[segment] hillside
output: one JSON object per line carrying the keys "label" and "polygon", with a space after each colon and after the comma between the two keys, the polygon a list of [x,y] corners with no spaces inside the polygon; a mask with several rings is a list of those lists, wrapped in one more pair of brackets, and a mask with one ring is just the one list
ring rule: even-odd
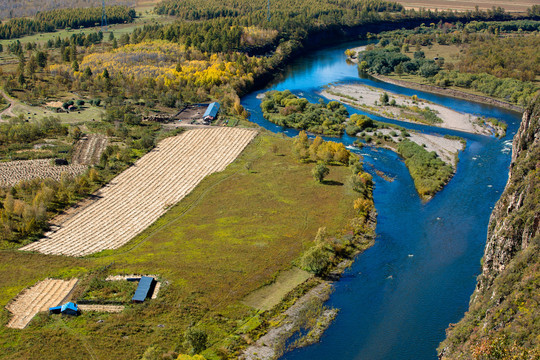
{"label": "hillside", "polygon": [[447,338],[439,347],[439,358],[444,359],[537,359],[540,354],[540,326],[538,315],[540,311],[540,226],[540,219],[540,97],[525,111],[520,128],[514,139],[512,160],[509,179],[504,192],[494,209],[490,220],[487,243],[482,261],[482,272],[478,279],[476,290],[472,296],[469,310],[458,324],[451,326],[447,332]]}

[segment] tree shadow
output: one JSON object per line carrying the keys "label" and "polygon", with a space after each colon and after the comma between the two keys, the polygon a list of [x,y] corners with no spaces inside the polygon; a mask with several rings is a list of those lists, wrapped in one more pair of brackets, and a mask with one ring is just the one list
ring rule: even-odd
{"label": "tree shadow", "polygon": [[322,184],[326,185],[337,186],[341,186],[345,185],[341,182],[333,180],[324,180],[323,179]]}

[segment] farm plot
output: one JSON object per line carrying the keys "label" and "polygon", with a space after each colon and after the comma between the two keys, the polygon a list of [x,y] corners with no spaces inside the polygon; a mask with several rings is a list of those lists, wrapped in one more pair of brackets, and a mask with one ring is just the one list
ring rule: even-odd
{"label": "farm plot", "polygon": [[94,165],[98,163],[101,155],[108,143],[108,139],[105,135],[97,134],[89,134],[84,137],[78,141],[74,148],[73,155],[73,163],[77,164],[86,165]]}
{"label": "farm plot", "polygon": [[101,198],[66,220],[58,230],[47,233],[45,238],[20,249],[27,251],[36,251],[48,254],[75,256],[83,256],[109,249],[119,248],[150,225],[166,212],[168,207],[178,202],[196,187],[203,178],[212,173],[221,171],[236,158],[256,135],[256,131],[246,129],[226,128],[206,128],[187,131],[178,136],[165,139],[153,150],[138,161],[134,165],[112,180],[110,184],[101,190]]}
{"label": "farm plot", "polygon": [[62,165],[54,165],[51,163],[51,159],[39,159],[37,160],[23,160],[0,163],[0,187],[12,186],[23,180],[30,180],[36,178],[51,178],[59,181],[64,173],[70,176],[76,176],[86,172],[87,166],[78,164]]}
{"label": "farm plot", "polygon": [[8,323],[7,327],[22,329],[27,326],[34,316],[41,311],[46,311],[50,307],[58,306],[69,294],[77,283],[77,278],[66,281],[67,280],[47,279],[42,281],[30,288],[23,291],[11,302],[5,307],[14,315]]}

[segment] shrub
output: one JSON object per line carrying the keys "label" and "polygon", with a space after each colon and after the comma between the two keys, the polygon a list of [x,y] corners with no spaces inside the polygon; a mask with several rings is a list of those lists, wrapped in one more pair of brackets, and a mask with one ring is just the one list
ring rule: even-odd
{"label": "shrub", "polygon": [[312,173],[315,179],[320,183],[324,180],[324,179],[329,173],[330,172],[328,167],[324,164],[323,163],[319,163],[313,168]]}
{"label": "shrub", "polygon": [[188,328],[184,334],[185,341],[184,345],[189,348],[192,355],[197,354],[203,351],[207,348],[208,344],[208,335],[204,330],[196,328]]}
{"label": "shrub", "polygon": [[301,268],[307,271],[319,276],[323,274],[327,269],[331,262],[332,253],[324,248],[324,245],[321,244],[313,247],[305,252],[301,260]]}

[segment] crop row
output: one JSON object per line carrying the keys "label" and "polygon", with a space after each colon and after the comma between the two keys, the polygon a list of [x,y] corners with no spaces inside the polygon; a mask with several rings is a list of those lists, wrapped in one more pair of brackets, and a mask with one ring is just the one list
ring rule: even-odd
{"label": "crop row", "polygon": [[38,312],[45,311],[50,307],[57,306],[66,298],[77,283],[77,279],[68,280],[47,279],[38,283],[32,287],[23,291],[10,303],[5,307],[14,315],[7,324],[8,327],[20,329],[24,328]]}
{"label": "crop row", "polygon": [[121,247],[163,215],[169,206],[175,204],[192,191],[203,178],[212,173],[221,171],[236,158],[255,136],[256,132],[252,130],[228,128],[208,128],[188,131],[178,136],[163,140],[156,148],[142,158],[134,165],[115,178],[100,192],[101,198],[63,223],[58,230],[48,233],[44,239],[22,248],[21,250],[41,252],[47,254],[58,254],[72,256],[84,256],[107,249],[115,249]]}
{"label": "crop row", "polygon": [[51,178],[59,181],[64,173],[69,176],[76,176],[86,172],[87,166],[83,165],[53,165],[50,159],[39,159],[37,160],[27,160],[13,161],[4,163],[0,163],[0,187],[14,186],[19,182],[23,180],[30,180],[36,178]]}

